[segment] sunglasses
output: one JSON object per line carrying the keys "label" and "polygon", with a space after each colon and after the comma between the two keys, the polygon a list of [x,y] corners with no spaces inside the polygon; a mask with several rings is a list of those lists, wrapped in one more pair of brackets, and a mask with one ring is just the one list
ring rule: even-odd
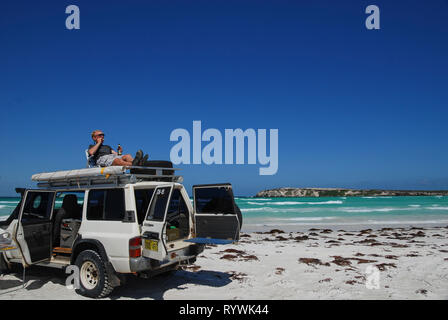
{"label": "sunglasses", "polygon": [[103,136],[104,138],[105,134],[103,132],[102,134],[98,134],[95,136]]}

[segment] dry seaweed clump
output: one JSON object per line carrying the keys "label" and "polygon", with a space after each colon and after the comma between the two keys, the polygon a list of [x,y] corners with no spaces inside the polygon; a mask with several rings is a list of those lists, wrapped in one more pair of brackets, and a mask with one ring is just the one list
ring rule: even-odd
{"label": "dry seaweed clump", "polygon": [[265,234],[269,234],[282,233],[286,233],[282,230],[278,229],[273,229],[269,231],[264,233]]}
{"label": "dry seaweed clump", "polygon": [[229,272],[225,272],[229,275],[229,278],[233,280],[237,280],[241,282],[243,281],[246,276],[247,278],[247,274],[245,273],[233,271],[227,271]]}
{"label": "dry seaweed clump", "polygon": [[237,259],[237,256],[235,256],[237,255],[227,254],[223,256],[219,259],[232,260]]}
{"label": "dry seaweed clump", "polygon": [[246,261],[253,260],[257,261],[259,260],[257,256],[253,255],[242,255],[241,258]]}
{"label": "dry seaweed clump", "polygon": [[230,248],[225,250],[224,250],[219,253],[221,253],[225,252],[226,253],[233,253],[240,254],[244,254],[247,252],[243,252],[245,251]]}
{"label": "dry seaweed clump", "polygon": [[425,289],[420,289],[415,292],[421,294],[426,295],[427,294],[427,290]]}
{"label": "dry seaweed clump", "polygon": [[387,269],[387,267],[394,268],[396,268],[396,265],[393,263],[380,263],[382,264],[377,264],[376,267],[381,271],[386,271]]}
{"label": "dry seaweed clump", "polygon": [[230,248],[220,252],[218,253],[228,253],[224,255],[219,259],[222,259],[229,260],[233,261],[238,258],[242,259],[244,261],[248,261],[253,260],[257,261],[259,260],[257,256],[248,254],[244,251]]}
{"label": "dry seaweed clump", "polygon": [[277,267],[275,273],[275,274],[280,275],[282,275],[285,270],[285,269],[281,267]]}
{"label": "dry seaweed clump", "polygon": [[323,263],[320,259],[312,258],[301,258],[300,257],[299,262],[314,266],[315,265],[319,265],[330,266],[330,264],[328,263]]}
{"label": "dry seaweed clump", "polygon": [[340,266],[347,266],[351,265],[350,259],[348,258],[344,258],[340,256],[331,256],[335,259],[334,260],[330,262]]}
{"label": "dry seaweed clump", "polygon": [[310,238],[306,235],[302,235],[304,236],[298,236],[293,239],[297,241],[299,242],[302,241],[307,240]]}

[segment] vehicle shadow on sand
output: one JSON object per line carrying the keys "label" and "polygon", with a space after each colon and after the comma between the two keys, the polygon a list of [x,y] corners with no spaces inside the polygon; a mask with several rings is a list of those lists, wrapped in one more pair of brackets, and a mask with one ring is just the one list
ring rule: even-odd
{"label": "vehicle shadow on sand", "polygon": [[[26,269],[25,278],[25,283],[23,283],[23,271],[22,267],[16,267],[14,271],[6,275],[1,275],[2,278],[0,282],[0,294],[7,293],[3,291],[11,292],[20,289],[29,290],[36,290],[42,288],[46,284],[51,282],[51,283],[65,286],[65,281],[66,277],[65,273],[61,270],[49,270],[48,268],[36,266]],[[8,280],[3,278],[8,277]]]}
{"label": "vehicle shadow on sand", "polygon": [[144,279],[133,276],[128,278],[125,285],[115,289],[110,296],[110,299],[128,298],[137,299],[150,298],[156,300],[164,300],[164,296],[165,292],[172,289],[181,290],[186,290],[188,285],[194,285],[216,287],[222,287],[227,285],[232,282],[231,275],[227,273],[215,271],[205,270],[194,272],[183,270],[178,270],[166,274],[162,274],[148,279]]}
{"label": "vehicle shadow on sand", "polygon": [[[168,273],[159,275],[146,279],[135,276],[127,276],[126,283],[114,289],[114,290],[108,298],[114,300],[122,298],[137,299],[148,299],[163,300],[165,292],[172,289],[181,290],[187,289],[187,285],[194,285],[216,287],[222,287],[232,282],[231,275],[227,273],[207,270],[203,270],[195,272],[183,270],[178,270]],[[3,274],[0,279],[0,295],[11,293],[20,290],[35,291],[37,295],[40,289],[45,285],[51,283],[55,285],[65,286],[67,275],[64,271],[55,269],[51,270],[45,267],[34,266],[26,269],[25,280],[25,287],[23,287],[22,279],[23,275],[21,267],[8,274],[6,280]]]}

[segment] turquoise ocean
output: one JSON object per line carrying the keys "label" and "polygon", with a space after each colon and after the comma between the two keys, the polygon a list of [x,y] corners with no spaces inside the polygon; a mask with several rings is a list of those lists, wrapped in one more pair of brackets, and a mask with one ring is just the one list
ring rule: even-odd
{"label": "turquoise ocean", "polygon": [[363,228],[403,227],[420,226],[428,227],[435,226],[448,226],[448,196],[401,196],[385,197],[350,197],[290,198],[237,198],[237,202],[242,212],[244,221],[243,231],[269,230],[275,228],[279,228],[285,231],[303,231],[312,228],[322,228],[352,230],[359,230]]}
{"label": "turquoise ocean", "polygon": [[[242,230],[247,232],[261,230],[267,230],[278,228],[288,231],[302,231],[311,228],[329,228],[334,229],[357,230],[364,228],[423,226],[448,226],[448,196],[400,196],[398,197],[332,197],[310,198],[265,198],[237,197],[236,201],[242,212],[244,221]],[[9,197],[0,197],[0,220],[5,219],[14,209],[19,202],[19,198]]]}

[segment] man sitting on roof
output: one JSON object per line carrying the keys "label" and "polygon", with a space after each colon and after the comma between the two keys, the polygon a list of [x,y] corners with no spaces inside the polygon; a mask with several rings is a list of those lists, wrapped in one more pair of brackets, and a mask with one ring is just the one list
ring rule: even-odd
{"label": "man sitting on roof", "polygon": [[143,157],[143,152],[140,150],[137,151],[135,158],[128,154],[121,156],[109,146],[103,144],[104,140],[104,133],[100,130],[96,130],[92,132],[92,138],[96,144],[89,145],[88,152],[91,157],[92,155],[96,164],[102,167],[111,166],[136,166],[143,165],[148,158],[148,154]]}

